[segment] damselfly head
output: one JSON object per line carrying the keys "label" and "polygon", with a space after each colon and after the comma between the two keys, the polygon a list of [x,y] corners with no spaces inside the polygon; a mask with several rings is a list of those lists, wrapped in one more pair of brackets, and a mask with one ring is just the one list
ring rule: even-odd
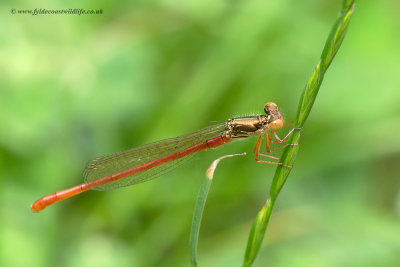
{"label": "damselfly head", "polygon": [[269,127],[272,131],[276,131],[280,130],[283,126],[284,125],[284,121],[282,116],[278,109],[278,107],[275,103],[271,102],[269,102],[265,104],[264,109],[265,113],[268,115],[269,121]]}
{"label": "damselfly head", "polygon": [[264,107],[264,110],[267,115],[270,115],[276,113],[278,111],[278,107],[275,103],[271,102],[267,102]]}

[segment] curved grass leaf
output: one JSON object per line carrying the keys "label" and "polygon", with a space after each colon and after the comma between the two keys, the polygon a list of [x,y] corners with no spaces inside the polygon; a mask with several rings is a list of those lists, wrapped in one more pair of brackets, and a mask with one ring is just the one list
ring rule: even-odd
{"label": "curved grass leaf", "polygon": [[242,153],[240,154],[228,155],[221,157],[214,161],[208,169],[205,177],[202,182],[196,203],[193,217],[190,238],[191,256],[191,260],[192,266],[197,266],[197,252],[198,240],[200,229],[201,222],[204,209],[206,201],[211,184],[214,174],[214,172],[219,162],[223,159],[230,157],[237,156],[246,155],[246,153]]}

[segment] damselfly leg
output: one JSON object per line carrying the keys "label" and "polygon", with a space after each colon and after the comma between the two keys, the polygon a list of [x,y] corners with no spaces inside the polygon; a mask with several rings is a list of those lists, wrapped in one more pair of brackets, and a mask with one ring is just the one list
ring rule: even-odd
{"label": "damselfly leg", "polygon": [[[265,132],[266,148],[267,153],[272,153],[276,151],[284,148],[288,146],[294,146],[299,144],[286,144],[277,148],[271,150],[270,147],[270,143],[283,143],[288,141],[287,139],[295,130],[299,130],[303,128],[293,128],[287,133],[285,137],[281,139],[276,133],[275,131],[272,131],[274,136],[276,140],[273,140],[271,134],[270,130],[268,128]],[[273,164],[280,165],[291,168],[293,167],[284,164],[280,162],[267,161],[259,160],[259,156],[261,156],[273,159],[280,160],[280,158],[265,154],[260,153],[260,150],[262,142],[262,135],[259,135],[254,148],[253,151],[255,154],[255,158],[256,162],[261,163]],[[285,126],[290,125],[292,125],[292,123],[287,123],[289,124],[285,124]]]}

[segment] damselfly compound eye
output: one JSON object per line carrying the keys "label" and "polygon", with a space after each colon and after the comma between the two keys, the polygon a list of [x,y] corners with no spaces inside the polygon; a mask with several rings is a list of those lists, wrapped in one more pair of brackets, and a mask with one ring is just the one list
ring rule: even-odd
{"label": "damselfly compound eye", "polygon": [[283,120],[279,119],[277,119],[270,123],[270,126],[269,126],[272,131],[279,131],[283,126],[284,125]]}

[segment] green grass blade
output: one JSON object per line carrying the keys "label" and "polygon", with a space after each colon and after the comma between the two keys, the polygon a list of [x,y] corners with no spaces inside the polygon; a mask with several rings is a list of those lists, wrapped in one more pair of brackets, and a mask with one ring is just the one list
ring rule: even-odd
{"label": "green grass blade", "polygon": [[[354,10],[355,1],[348,0],[343,2],[343,7],[340,14],[329,35],[325,44],[320,60],[315,68],[304,89],[300,99],[295,123],[295,127],[302,128],[308,117],[322,83],[325,73],[341,45],[348,27],[351,18]],[[244,266],[251,266],[256,257],[263,240],[273,208],[275,201],[278,196],[280,191],[285,183],[292,168],[282,166],[278,166],[273,179],[270,190],[270,197],[257,216],[253,224],[249,237],[244,260]],[[300,146],[288,146],[284,151],[281,158],[281,162],[285,165],[289,166],[293,166],[299,147]],[[300,136],[300,130],[296,130],[287,142],[293,144],[299,144]]]}
{"label": "green grass blade", "polygon": [[297,115],[295,123],[296,127],[303,127],[304,124],[311,110],[324,77],[325,73],[333,60],[333,59],[340,47],[344,38],[351,18],[354,11],[354,0],[352,1],[345,1],[343,5],[349,7],[345,10],[342,10],[339,17],[335,23],[327,40],[321,56],[321,58],[303,91],[298,108]]}
{"label": "green grass blade", "polygon": [[244,266],[251,266],[251,265],[257,254],[263,240],[264,233],[266,230],[271,213],[271,211],[274,205],[274,201],[268,199],[262,208],[259,212],[255,220],[251,229],[245,255],[245,259]]}
{"label": "green grass blade", "polygon": [[214,172],[219,162],[223,159],[230,157],[237,156],[246,155],[246,153],[241,153],[243,154],[238,154],[228,155],[221,157],[214,161],[208,169],[204,178],[202,182],[196,203],[193,217],[190,237],[191,259],[192,266],[197,266],[197,253],[198,241],[201,223],[203,213],[206,201],[211,185],[212,180],[214,175]]}

